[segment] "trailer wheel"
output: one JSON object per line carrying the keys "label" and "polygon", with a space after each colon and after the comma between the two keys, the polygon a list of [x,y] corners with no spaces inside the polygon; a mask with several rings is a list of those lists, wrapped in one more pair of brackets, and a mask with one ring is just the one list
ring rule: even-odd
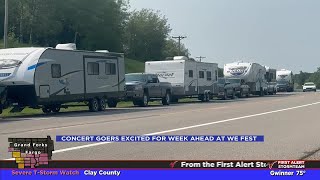
{"label": "trailer wheel", "polygon": [[106,108],[106,103],[104,98],[100,98],[99,101],[99,111],[104,111]]}
{"label": "trailer wheel", "polygon": [[166,97],[162,98],[162,104],[165,105],[170,105],[171,100],[171,96],[170,92],[167,91],[165,96]]}
{"label": "trailer wheel", "polygon": [[238,94],[238,98],[242,98],[243,96],[243,92],[241,88],[239,95]]}
{"label": "trailer wheel", "polygon": [[140,101],[139,106],[142,107],[147,107],[149,102],[149,97],[147,93],[145,92],[143,95],[143,97]]}
{"label": "trailer wheel", "polygon": [[208,102],[210,101],[210,93],[208,93],[210,92],[206,93],[205,97],[205,101]]}
{"label": "trailer wheel", "polygon": [[117,107],[117,102],[118,104],[117,100],[113,99],[108,99],[107,103],[109,108],[113,108]]}
{"label": "trailer wheel", "polygon": [[45,105],[42,109],[43,113],[48,114],[51,112],[51,108],[50,108],[46,106]]}
{"label": "trailer wheel", "polygon": [[61,112],[60,111],[60,106],[55,106],[51,108],[51,111],[55,113]]}
{"label": "trailer wheel", "polygon": [[95,97],[93,100],[92,98],[89,102],[89,109],[91,112],[95,112],[99,111],[99,104],[97,99]]}

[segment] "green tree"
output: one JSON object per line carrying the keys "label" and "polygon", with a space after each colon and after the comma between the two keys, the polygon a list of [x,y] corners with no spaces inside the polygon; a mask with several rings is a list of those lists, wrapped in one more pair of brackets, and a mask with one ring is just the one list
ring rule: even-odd
{"label": "green tree", "polygon": [[143,9],[140,11],[136,11],[132,12],[128,20],[125,32],[126,32],[125,37],[126,39],[124,45],[126,53],[129,57],[144,60],[158,60],[163,58],[163,52],[166,45],[166,39],[171,30],[167,22],[167,18],[159,13],[159,11],[155,11],[148,9]]}
{"label": "green tree", "polygon": [[[177,56],[179,53],[179,43],[176,41],[170,38],[167,40],[166,40],[164,49],[163,50],[163,57],[170,57]],[[181,44],[181,50],[180,55],[183,56],[189,57],[190,55],[189,50],[183,45],[185,44]]]}

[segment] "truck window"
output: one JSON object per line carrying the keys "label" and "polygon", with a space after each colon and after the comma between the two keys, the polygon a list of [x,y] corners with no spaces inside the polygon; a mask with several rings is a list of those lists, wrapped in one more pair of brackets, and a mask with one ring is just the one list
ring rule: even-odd
{"label": "truck window", "polygon": [[105,66],[106,64],[105,69],[106,67],[105,71],[106,75],[116,75],[116,67],[115,63],[106,63]]}
{"label": "truck window", "polygon": [[212,75],[211,71],[207,71],[207,80],[210,81],[212,80]]}
{"label": "truck window", "polygon": [[61,76],[61,65],[59,64],[52,64],[51,66],[51,70],[52,78],[60,78]]}
{"label": "truck window", "polygon": [[199,71],[199,78],[204,78],[204,71]]}
{"label": "truck window", "polygon": [[99,63],[93,62],[88,62],[87,67],[88,75],[99,75]]}
{"label": "truck window", "polygon": [[189,77],[192,78],[193,78],[193,70],[189,70]]}

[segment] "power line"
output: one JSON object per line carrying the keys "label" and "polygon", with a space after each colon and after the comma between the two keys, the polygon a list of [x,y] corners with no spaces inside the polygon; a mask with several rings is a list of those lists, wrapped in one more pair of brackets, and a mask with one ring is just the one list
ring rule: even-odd
{"label": "power line", "polygon": [[4,25],[4,48],[7,48],[8,46],[8,0],[5,0],[5,10]]}
{"label": "power line", "polygon": [[203,61],[201,60],[206,58],[207,57],[200,56],[199,57],[195,57],[197,58],[201,61],[199,62]]}
{"label": "power line", "polygon": [[179,47],[178,55],[180,56],[181,52],[181,40],[187,38],[186,36],[174,36],[171,38],[178,39]]}

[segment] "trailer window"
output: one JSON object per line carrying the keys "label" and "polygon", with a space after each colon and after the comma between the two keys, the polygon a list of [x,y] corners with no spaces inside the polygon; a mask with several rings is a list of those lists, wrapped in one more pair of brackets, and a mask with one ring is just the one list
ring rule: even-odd
{"label": "trailer window", "polygon": [[189,70],[189,77],[192,78],[193,78],[193,70]]}
{"label": "trailer window", "polygon": [[207,80],[210,81],[212,80],[212,75],[211,71],[207,71]]}
{"label": "trailer window", "polygon": [[52,78],[60,78],[61,76],[61,65],[59,64],[52,64],[51,66],[51,70]]}
{"label": "trailer window", "polygon": [[106,67],[105,65],[106,70],[106,74],[109,75],[116,75],[116,67],[115,63],[106,63]]}
{"label": "trailer window", "polygon": [[99,75],[99,63],[92,62],[88,62],[87,67],[88,75]]}
{"label": "trailer window", "polygon": [[199,71],[199,78],[204,78],[204,71]]}

